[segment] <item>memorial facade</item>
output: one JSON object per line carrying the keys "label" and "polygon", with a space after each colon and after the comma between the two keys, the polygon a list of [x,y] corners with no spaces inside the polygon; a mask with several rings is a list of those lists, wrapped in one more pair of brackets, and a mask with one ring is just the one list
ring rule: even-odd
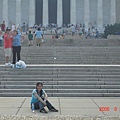
{"label": "memorial facade", "polygon": [[0,0],[0,23],[2,23],[2,21],[5,21],[7,26],[8,26],[12,23],[18,24],[22,24],[24,22],[28,24],[29,26],[33,26],[34,23],[41,24],[45,26],[50,23],[58,24],[60,26],[64,24],[73,24],[80,23],[85,25],[85,28],[89,28],[90,25],[94,26],[99,29],[97,30],[102,30],[105,25],[108,24],[113,24],[117,22],[118,24],[120,21],[120,14],[119,16],[120,10],[120,0]]}

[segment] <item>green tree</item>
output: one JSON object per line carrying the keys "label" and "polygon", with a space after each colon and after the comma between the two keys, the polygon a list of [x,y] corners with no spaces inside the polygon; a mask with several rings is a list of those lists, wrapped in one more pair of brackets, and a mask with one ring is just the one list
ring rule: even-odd
{"label": "green tree", "polygon": [[104,36],[106,39],[108,35],[118,35],[119,34],[120,36],[120,23],[116,23],[113,25],[108,25],[105,27]]}

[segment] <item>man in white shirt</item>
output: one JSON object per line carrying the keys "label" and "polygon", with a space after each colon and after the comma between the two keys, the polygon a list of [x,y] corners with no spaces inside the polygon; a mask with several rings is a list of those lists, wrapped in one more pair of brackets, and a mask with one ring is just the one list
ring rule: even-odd
{"label": "man in white shirt", "polygon": [[12,24],[11,28],[11,32],[12,31],[16,30],[16,28],[15,24]]}
{"label": "man in white shirt", "polygon": [[75,27],[72,23],[71,29],[72,35],[72,39],[75,34]]}

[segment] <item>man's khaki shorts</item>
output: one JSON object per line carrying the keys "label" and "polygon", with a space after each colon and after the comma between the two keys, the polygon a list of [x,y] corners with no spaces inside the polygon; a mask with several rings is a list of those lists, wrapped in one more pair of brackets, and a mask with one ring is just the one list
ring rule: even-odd
{"label": "man's khaki shorts", "polygon": [[6,48],[5,51],[5,57],[11,57],[12,52],[12,48]]}
{"label": "man's khaki shorts", "polygon": [[32,44],[33,46],[33,40],[29,40],[28,43],[28,45]]}
{"label": "man's khaki shorts", "polygon": [[36,38],[36,42],[37,44],[41,44],[42,42],[42,38]]}

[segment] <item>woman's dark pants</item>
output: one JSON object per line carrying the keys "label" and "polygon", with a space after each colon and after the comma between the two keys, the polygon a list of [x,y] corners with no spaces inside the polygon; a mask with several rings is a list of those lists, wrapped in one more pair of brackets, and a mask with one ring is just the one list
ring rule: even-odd
{"label": "woman's dark pants", "polygon": [[20,59],[21,46],[13,46],[13,64],[17,63],[16,62],[16,54],[17,56],[17,61],[21,60]]}
{"label": "woman's dark pants", "polygon": [[[40,109],[40,110],[44,108],[44,107],[43,103],[39,102],[35,103],[34,104],[35,109]],[[54,108],[48,100],[47,99],[46,103],[49,110],[52,110],[50,109]]]}

